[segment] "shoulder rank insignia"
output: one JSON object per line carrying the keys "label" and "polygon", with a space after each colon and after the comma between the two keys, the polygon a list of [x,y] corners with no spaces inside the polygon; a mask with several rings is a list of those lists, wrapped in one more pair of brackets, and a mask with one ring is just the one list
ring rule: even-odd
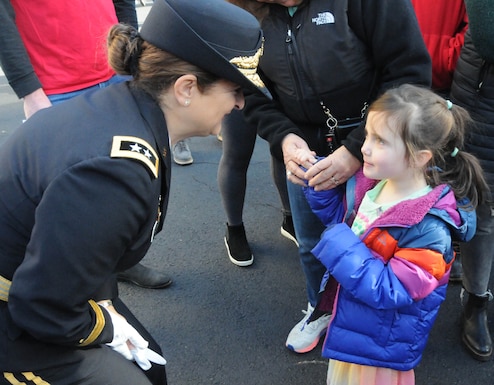
{"label": "shoulder rank insignia", "polygon": [[158,177],[159,163],[159,159],[155,151],[150,144],[149,144],[144,140],[136,137],[128,136],[114,136],[112,145],[111,154],[111,158],[128,158],[137,160],[146,165],[156,179]]}

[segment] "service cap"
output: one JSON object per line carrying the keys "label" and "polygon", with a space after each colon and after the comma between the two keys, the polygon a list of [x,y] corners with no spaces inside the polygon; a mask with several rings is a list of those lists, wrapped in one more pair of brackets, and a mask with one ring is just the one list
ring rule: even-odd
{"label": "service cap", "polygon": [[155,0],[139,32],[142,38],[155,46],[168,52],[217,76],[231,81],[243,87],[261,92],[269,98],[273,98],[256,72],[258,64],[263,51],[263,35],[258,21],[253,15],[239,7],[222,0]]}

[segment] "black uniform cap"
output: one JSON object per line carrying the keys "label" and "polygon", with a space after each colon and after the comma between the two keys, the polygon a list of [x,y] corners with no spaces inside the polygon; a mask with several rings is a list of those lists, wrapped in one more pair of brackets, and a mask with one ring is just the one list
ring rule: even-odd
{"label": "black uniform cap", "polygon": [[259,23],[255,17],[248,12],[224,0],[155,0],[150,11],[141,28],[140,33],[141,37],[155,46],[168,52],[217,76],[231,81],[242,87],[258,91],[270,98],[272,97],[257,73],[257,67],[263,48],[263,35]]}

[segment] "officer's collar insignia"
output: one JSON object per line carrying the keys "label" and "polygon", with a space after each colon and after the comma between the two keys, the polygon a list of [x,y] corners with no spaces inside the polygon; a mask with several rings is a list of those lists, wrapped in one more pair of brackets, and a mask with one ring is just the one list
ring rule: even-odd
{"label": "officer's collar insignia", "polygon": [[114,136],[112,145],[111,154],[111,158],[128,158],[137,160],[144,164],[151,172],[154,177],[157,178],[159,169],[159,158],[151,145],[144,140],[140,138],[129,136]]}

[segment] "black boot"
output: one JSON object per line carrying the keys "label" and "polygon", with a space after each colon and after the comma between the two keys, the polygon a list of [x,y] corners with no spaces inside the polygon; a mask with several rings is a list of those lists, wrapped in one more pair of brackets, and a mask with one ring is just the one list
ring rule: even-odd
{"label": "black boot", "polygon": [[482,296],[478,296],[470,293],[468,295],[468,300],[464,308],[463,323],[462,340],[465,346],[475,359],[481,361],[490,361],[493,351],[492,342],[488,326],[487,317],[487,304],[492,296],[489,292]]}
{"label": "black boot", "polygon": [[117,278],[120,281],[132,283],[136,285],[144,288],[153,289],[162,289],[168,287],[172,282],[171,278],[166,275],[165,274],[152,269],[145,266],[139,263],[134,266],[122,272],[118,273]]}

